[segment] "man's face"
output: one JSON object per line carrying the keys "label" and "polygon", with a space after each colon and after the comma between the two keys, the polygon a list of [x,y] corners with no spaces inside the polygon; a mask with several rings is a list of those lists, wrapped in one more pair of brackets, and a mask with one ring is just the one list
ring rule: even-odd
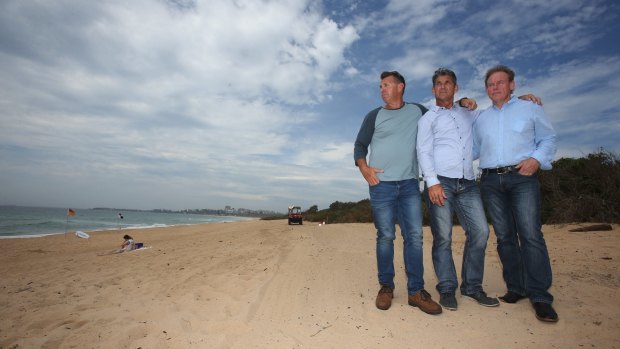
{"label": "man's face", "polygon": [[443,76],[438,76],[433,87],[432,86],[432,91],[436,99],[442,101],[448,101],[452,102],[455,94],[459,87],[455,84],[450,76],[445,75]]}
{"label": "man's face", "polygon": [[514,89],[515,85],[514,81],[509,81],[509,77],[507,73],[499,71],[501,72],[496,72],[490,75],[486,83],[486,88],[488,96],[492,100],[494,104],[498,104],[501,105],[509,100]]}
{"label": "man's face", "polygon": [[381,96],[384,102],[388,104],[391,102],[398,101],[402,97],[404,85],[393,76],[388,76],[382,79],[380,84]]}

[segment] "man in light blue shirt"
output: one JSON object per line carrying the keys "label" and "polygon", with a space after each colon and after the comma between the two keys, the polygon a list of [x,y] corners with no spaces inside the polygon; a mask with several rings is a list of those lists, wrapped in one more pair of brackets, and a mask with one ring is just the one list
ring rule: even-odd
{"label": "man in light blue shirt", "polygon": [[425,182],[425,196],[429,208],[431,229],[433,236],[432,258],[438,281],[436,288],[440,294],[439,303],[446,309],[457,310],[455,292],[458,286],[457,275],[452,255],[452,217],[455,212],[466,236],[461,273],[462,279],[460,290],[462,295],[469,297],[484,306],[493,307],[500,305],[497,298],[488,297],[482,287],[485,253],[489,232],[489,228],[473,170],[472,137],[472,125],[477,113],[464,108],[454,101],[454,96],[458,88],[456,74],[449,69],[441,68],[436,70],[432,78],[432,89],[436,103],[418,122],[417,149],[418,158]]}
{"label": "man in light blue shirt", "polygon": [[553,297],[548,291],[552,282],[552,274],[548,251],[541,229],[540,199],[540,187],[537,174],[538,169],[549,170],[556,151],[556,134],[541,106],[517,100],[512,95],[515,87],[514,72],[508,67],[499,65],[488,70],[485,79],[486,92],[494,104],[479,115],[474,124],[474,157],[479,156],[482,171],[481,190],[484,202],[491,219],[497,239],[498,252],[503,268],[503,276],[507,286],[507,293],[500,299],[508,303],[515,303],[527,296],[534,307],[537,319],[548,322],[558,322],[558,316],[552,306]]}

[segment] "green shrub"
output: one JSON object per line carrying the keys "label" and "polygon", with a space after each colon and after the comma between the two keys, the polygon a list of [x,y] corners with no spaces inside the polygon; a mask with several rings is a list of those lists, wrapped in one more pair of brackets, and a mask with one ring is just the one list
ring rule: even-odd
{"label": "green shrub", "polygon": [[[542,222],[550,224],[596,222],[620,223],[620,161],[617,155],[602,150],[579,159],[563,158],[554,161],[552,171],[540,171],[541,195],[542,200],[541,205]],[[310,207],[304,214],[304,219],[313,222],[340,223],[364,223],[373,222],[369,198],[356,203],[334,201],[328,208],[320,211],[316,205]],[[428,212],[425,202],[422,203],[424,224],[428,225]],[[454,223],[458,222],[455,216]]]}

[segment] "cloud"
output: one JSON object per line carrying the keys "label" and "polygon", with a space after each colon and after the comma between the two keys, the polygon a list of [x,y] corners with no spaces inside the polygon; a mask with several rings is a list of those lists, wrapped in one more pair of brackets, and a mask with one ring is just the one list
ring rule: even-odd
{"label": "cloud", "polygon": [[596,151],[601,147],[611,150],[617,149],[618,144],[616,135],[620,132],[620,124],[614,121],[620,113],[620,105],[613,101],[617,100],[617,94],[620,76],[620,57],[603,57],[595,59],[580,59],[552,66],[544,76],[538,79],[528,80],[528,87],[544,96],[550,101],[544,106],[559,133],[559,145],[562,150],[560,156],[579,156]]}
{"label": "cloud", "polygon": [[360,1],[249,1],[152,0],[89,2],[70,0],[49,1],[0,1],[0,203],[84,207],[111,206],[134,208],[217,208],[227,205],[257,209],[286,207],[293,198],[300,204],[325,206],[334,201],[356,201],[367,197],[367,186],[352,162],[353,142],[364,114],[382,103],[377,89],[379,72],[397,68],[407,77],[407,100],[432,102],[430,75],[439,66],[453,68],[459,76],[460,95],[477,98],[483,106],[487,100],[482,83],[485,70],[501,61],[517,70],[519,91],[538,93],[560,134],[560,154],[579,155],[601,145],[616,149],[618,104],[612,94],[618,90],[618,52],[608,38],[615,38],[618,5],[611,1],[594,0],[590,2],[514,0],[500,3],[444,0],[364,2]]}
{"label": "cloud", "polygon": [[[93,185],[108,185],[115,182],[156,182],[165,178],[198,180],[207,175],[214,182],[256,181],[253,176],[268,176],[273,169],[257,161],[260,157],[281,155],[298,149],[293,147],[295,132],[317,118],[312,113],[301,111],[294,106],[315,104],[330,97],[332,75],[344,68],[349,76],[357,73],[346,59],[345,52],[359,37],[353,26],[341,26],[323,15],[309,2],[266,2],[244,1],[222,2],[169,1],[163,2],[143,1],[92,3],[61,1],[52,3],[24,2],[4,2],[0,10],[2,38],[0,62],[6,68],[0,71],[5,96],[0,103],[0,111],[4,115],[0,134],[5,161],[2,167],[15,175],[39,172],[74,183],[80,178],[90,178]],[[14,162],[24,154],[37,161],[33,163]],[[281,161],[295,164],[299,157],[280,157]],[[257,197],[263,193],[248,191],[247,197]]]}

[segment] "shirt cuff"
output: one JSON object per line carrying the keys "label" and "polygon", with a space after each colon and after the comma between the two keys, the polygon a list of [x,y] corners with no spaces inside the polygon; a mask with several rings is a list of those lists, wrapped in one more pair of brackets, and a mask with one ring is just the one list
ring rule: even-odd
{"label": "shirt cuff", "polygon": [[426,183],[429,188],[435,185],[440,184],[440,182],[436,176],[431,177],[425,178]]}

